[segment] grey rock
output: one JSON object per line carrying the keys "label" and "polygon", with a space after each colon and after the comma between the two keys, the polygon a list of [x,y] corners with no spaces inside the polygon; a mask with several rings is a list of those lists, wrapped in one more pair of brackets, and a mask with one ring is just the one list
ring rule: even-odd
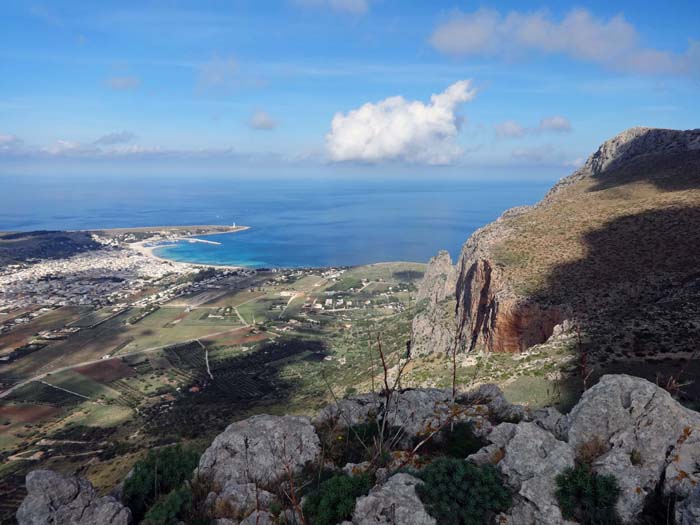
{"label": "grey rock", "polygon": [[337,403],[329,405],[322,409],[314,419],[314,424],[319,425],[323,425],[328,423],[337,424],[340,428],[344,428],[366,422],[370,419],[375,418],[379,413],[384,403],[383,397],[373,393],[363,394],[353,395],[343,399],[339,399]]}
{"label": "grey rock", "polygon": [[448,252],[440,251],[437,256],[430,259],[416,296],[416,302],[420,311],[415,315],[412,325],[412,355],[422,355],[432,353],[444,354],[452,350],[456,328],[454,314],[456,303],[455,299],[457,274]]}
{"label": "grey rock", "polygon": [[603,143],[594,154],[589,157],[583,166],[571,175],[560,180],[545,196],[544,202],[549,200],[564,188],[582,179],[593,176],[599,176],[605,172],[629,162],[636,158],[649,155],[681,153],[700,149],[700,129],[682,131],[678,130],[641,127],[634,127],[624,131]]}
{"label": "grey rock", "polygon": [[544,407],[533,412],[532,419],[533,422],[542,428],[550,432],[559,439],[564,439],[561,423],[563,416],[555,407]]}
{"label": "grey rock", "polygon": [[213,482],[223,487],[230,483],[235,484],[254,482],[260,484],[272,484],[287,476],[287,467],[297,473],[307,464],[319,459],[321,451],[319,439],[308,418],[295,416],[282,416],[259,415],[232,424],[222,433],[218,435],[200,459],[198,470],[200,474],[211,476]]}
{"label": "grey rock", "polygon": [[[574,451],[567,443],[557,440],[552,434],[531,422],[523,422],[516,426],[511,438],[503,447],[505,454],[497,466],[509,484],[517,493],[513,510],[523,516],[532,514],[535,524],[558,525],[564,522],[554,494],[556,488],[555,479],[564,469],[574,466]],[[500,437],[505,438],[512,431],[512,427],[505,427]],[[518,518],[510,512],[511,520]]]}
{"label": "grey rock", "polygon": [[361,474],[367,472],[371,466],[369,461],[358,463],[348,463],[342,468],[342,472],[349,476],[353,476]]}
{"label": "grey rock", "polygon": [[505,422],[495,427],[492,430],[485,438],[490,444],[482,448],[475,453],[470,455],[467,459],[479,465],[487,464],[491,464],[495,465],[502,460],[505,454],[505,448],[517,431],[517,425]]}
{"label": "grey rock", "polygon": [[269,492],[257,487],[255,483],[237,483],[229,482],[218,492],[211,492],[206,500],[214,518],[239,518],[245,516],[258,509],[268,509],[271,503],[276,500],[275,496]]}
{"label": "grey rock", "polygon": [[440,302],[449,297],[454,296],[456,284],[456,270],[452,263],[450,253],[442,249],[437,255],[430,259],[416,296],[416,302],[427,300],[434,303]]}
{"label": "grey rock", "polygon": [[[404,434],[399,444],[405,447],[418,438],[424,437],[445,424],[448,420],[473,422],[475,435],[486,436],[491,432],[492,426],[490,419],[516,421],[529,418],[530,414],[523,406],[510,404],[496,385],[488,384],[466,393],[459,393],[455,399],[456,407],[452,402],[452,392],[448,389],[413,389],[395,392],[390,401],[389,425],[401,428]],[[347,397],[321,410],[315,420],[316,425],[336,425],[340,428],[361,424],[383,413],[386,397],[374,394],[364,394]]]}
{"label": "grey rock", "polygon": [[676,504],[675,511],[675,515],[676,525],[697,525],[700,521],[700,485],[698,485],[689,495],[686,499]]}
{"label": "grey rock", "polygon": [[273,515],[266,511],[255,511],[242,521],[241,521],[240,525],[274,525],[274,519]]}
{"label": "grey rock", "polygon": [[597,473],[614,475],[622,491],[616,507],[624,522],[633,522],[643,508],[646,497],[654,491],[665,471],[664,492],[684,496],[700,479],[699,474],[689,467],[700,460],[700,414],[683,407],[672,398],[668,392],[643,379],[625,375],[606,375],[594,386],[586,392],[564,421],[562,427],[568,438],[569,444],[575,449],[593,440],[601,441],[607,450],[593,465]]}
{"label": "grey rock", "polygon": [[106,525],[127,525],[131,523],[131,512],[114,498],[110,496],[99,497],[90,482],[83,478],[64,475],[48,470],[36,470],[29,473],[26,478],[26,487],[28,493],[17,512],[17,521],[19,525],[63,524],[68,525],[92,525],[98,523]]}
{"label": "grey rock", "polygon": [[454,350],[454,342],[456,329],[454,314],[456,302],[453,298],[436,303],[426,303],[416,314],[412,322],[411,351],[411,356],[418,356],[430,354],[438,354],[442,355],[450,353]]}
{"label": "grey rock", "polygon": [[367,496],[362,497],[357,500],[352,521],[353,525],[436,525],[436,520],[427,513],[415,490],[415,486],[423,482],[408,474],[400,473],[393,476],[383,485],[375,487]]}
{"label": "grey rock", "polygon": [[458,397],[458,402],[466,405],[485,404],[488,409],[490,416],[498,421],[517,422],[530,419],[530,415],[528,409],[520,405],[512,404],[507,401],[500,388],[494,384],[484,384]]}

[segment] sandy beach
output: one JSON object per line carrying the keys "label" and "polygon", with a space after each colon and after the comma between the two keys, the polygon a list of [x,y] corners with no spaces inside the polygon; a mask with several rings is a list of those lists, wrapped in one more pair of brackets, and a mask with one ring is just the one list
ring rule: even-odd
{"label": "sandy beach", "polygon": [[[248,230],[250,226],[236,226],[223,231],[218,229],[214,231],[201,233],[194,235],[180,235],[175,237],[162,239],[150,239],[126,244],[129,248],[145,256],[161,261],[186,267],[203,268],[237,269],[242,269],[242,266],[222,265],[195,263],[188,263],[165,258],[159,256],[154,253],[155,249],[168,246],[174,246],[168,242],[182,241],[199,242],[204,242],[212,244],[220,244],[213,241],[209,241],[196,238],[200,235],[214,235],[239,232],[240,231]],[[126,233],[130,231],[147,231],[180,230],[208,228],[205,226],[196,226],[188,227],[157,227],[110,230]],[[154,243],[159,244],[156,246],[147,246]],[[219,226],[212,226],[212,228],[222,228]]]}

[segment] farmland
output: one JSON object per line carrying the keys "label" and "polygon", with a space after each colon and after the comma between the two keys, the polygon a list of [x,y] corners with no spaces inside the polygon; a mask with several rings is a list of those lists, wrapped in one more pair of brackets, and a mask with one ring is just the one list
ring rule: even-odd
{"label": "farmland", "polygon": [[[4,391],[0,400],[0,500],[0,513],[10,513],[21,496],[21,483],[12,482],[29,470],[42,466],[71,472],[80,467],[99,489],[115,484],[127,473],[134,461],[150,447],[177,441],[207,442],[232,421],[260,411],[308,413],[331,400],[330,386],[336,395],[369,385],[375,367],[366,354],[369,343],[380,333],[387,353],[398,357],[410,333],[412,296],[425,268],[421,264],[390,263],[343,270],[304,270],[267,272],[221,280],[214,286],[146,308],[116,308],[66,307],[44,311],[17,330],[0,335],[0,348],[8,348],[12,358],[0,362],[0,382]],[[60,337],[41,338],[39,332],[60,331]]]}

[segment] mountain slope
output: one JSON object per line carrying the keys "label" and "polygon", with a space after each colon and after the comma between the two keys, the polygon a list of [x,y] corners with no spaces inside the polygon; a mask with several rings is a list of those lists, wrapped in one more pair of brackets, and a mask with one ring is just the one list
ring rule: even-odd
{"label": "mountain slope", "polygon": [[[556,332],[579,326],[584,335],[583,348],[597,364],[609,366],[632,361],[653,366],[639,375],[649,375],[657,359],[684,360],[700,347],[700,156],[700,130],[685,131],[633,128],[604,143],[577,172],[559,182],[538,205],[509,210],[502,217],[473,234],[463,247],[456,271],[454,337],[460,349],[515,353],[546,341]],[[445,351],[449,349],[428,342],[432,350]],[[425,311],[436,311],[438,303],[428,304]]]}

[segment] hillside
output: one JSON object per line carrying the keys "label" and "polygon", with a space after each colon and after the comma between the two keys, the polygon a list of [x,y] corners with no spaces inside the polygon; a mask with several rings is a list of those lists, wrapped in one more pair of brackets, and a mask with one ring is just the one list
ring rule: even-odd
{"label": "hillside", "polygon": [[[550,340],[552,334],[581,333],[580,349],[597,375],[605,371],[626,371],[655,380],[657,374],[670,375],[682,369],[689,375],[698,372],[698,360],[687,363],[699,346],[700,334],[700,227],[700,130],[685,131],[633,128],[604,143],[577,172],[559,182],[537,206],[511,209],[496,221],[473,234],[464,246],[456,266],[457,277],[453,295],[426,302],[414,323],[414,339],[424,332],[424,320],[444,308],[445,302],[456,300],[456,306],[447,313],[449,337],[442,331],[437,338],[427,338],[418,352],[449,352],[455,340],[461,350],[517,353]],[[697,385],[687,387],[697,399]],[[422,287],[436,286],[426,279]]]}
{"label": "hillside", "polygon": [[43,231],[34,231],[32,232],[0,232],[0,264],[4,265],[21,263],[37,259],[62,259],[84,251],[101,249],[101,245],[93,240],[89,232]]}

